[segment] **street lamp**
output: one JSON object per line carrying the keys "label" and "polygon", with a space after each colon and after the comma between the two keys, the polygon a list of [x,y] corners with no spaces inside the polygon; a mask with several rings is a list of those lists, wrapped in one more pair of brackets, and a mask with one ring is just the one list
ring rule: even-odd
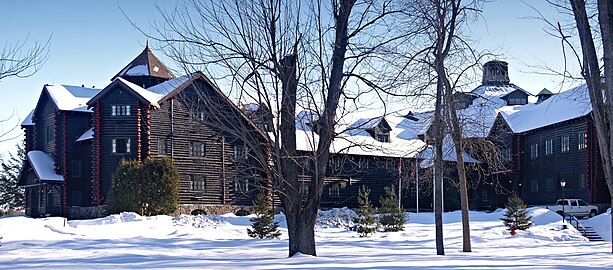
{"label": "street lamp", "polygon": [[560,180],[560,184],[562,188],[562,208],[563,224],[565,220],[565,203],[566,205],[565,196],[565,189],[566,181],[562,180],[561,182]]}

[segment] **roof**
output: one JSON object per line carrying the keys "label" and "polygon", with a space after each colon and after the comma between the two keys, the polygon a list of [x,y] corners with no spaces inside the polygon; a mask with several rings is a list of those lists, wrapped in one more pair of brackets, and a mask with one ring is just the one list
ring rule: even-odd
{"label": "roof", "polygon": [[22,120],[21,126],[32,126],[34,125],[33,120],[32,118],[35,110],[32,110],[26,117],[23,121]]}
{"label": "roof", "polygon": [[538,104],[530,104],[514,109],[501,111],[501,115],[514,133],[520,133],[536,129],[557,123],[573,119],[584,116],[590,113],[592,109],[590,102],[589,92],[586,85],[582,85],[552,96],[548,99]]}
{"label": "roof", "polygon": [[[457,161],[457,156],[455,152],[455,146],[452,139],[450,135],[446,135],[443,141],[443,161]],[[433,160],[435,156],[434,146],[429,146],[425,150],[420,153],[418,157],[419,158],[427,160]],[[462,151],[463,159],[465,163],[480,163],[482,162],[476,159],[471,156],[466,151]]]}
{"label": "roof", "polygon": [[88,140],[93,139],[93,132],[94,134],[93,128],[90,128],[77,139],[76,142],[84,141]]}
{"label": "roof", "polygon": [[40,181],[64,181],[64,177],[56,173],[54,169],[54,161],[51,156],[39,150],[34,150],[27,153],[27,158],[35,173],[37,177]]}
{"label": "roof", "polygon": [[537,95],[537,96],[544,95],[553,95],[553,93],[547,89],[546,88],[542,88],[544,89],[540,91]]}
{"label": "roof", "polygon": [[100,89],[87,88],[83,87],[65,85],[57,84],[48,84],[44,86],[43,91],[46,91],[49,95],[58,109],[64,111],[70,111],[93,112],[88,109],[86,103],[93,97],[101,91]]}
{"label": "roof", "polygon": [[133,60],[121,70],[121,71],[111,78],[111,81],[115,80],[118,77],[143,76],[149,76],[153,77],[170,79],[175,78],[175,75],[154,55],[151,51],[147,45],[144,50]]}
{"label": "roof", "polygon": [[[389,124],[391,128],[390,135],[390,142],[381,142],[372,137],[366,130],[372,127],[374,122],[379,123],[384,117],[378,117],[372,118],[372,112],[366,112],[364,113],[351,113],[344,115],[337,120],[338,124],[335,131],[338,134],[330,146],[330,153],[338,153],[354,155],[363,155],[389,157],[414,157],[421,151],[426,148],[425,143],[417,137],[418,134],[412,125],[415,121],[400,116],[386,115],[385,119]],[[319,137],[308,124],[319,119],[316,113],[303,111],[298,113],[296,120],[296,132],[297,150],[302,151],[312,151],[316,148]]]}

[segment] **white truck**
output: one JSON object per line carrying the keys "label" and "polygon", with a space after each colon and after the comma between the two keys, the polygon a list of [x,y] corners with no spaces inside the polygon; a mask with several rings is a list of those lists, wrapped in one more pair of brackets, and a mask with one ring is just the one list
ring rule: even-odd
{"label": "white truck", "polygon": [[592,217],[598,214],[598,210],[597,206],[589,205],[584,201],[580,199],[558,199],[555,206],[547,206],[546,208],[559,214],[562,215],[563,211],[577,217],[585,217],[587,216]]}

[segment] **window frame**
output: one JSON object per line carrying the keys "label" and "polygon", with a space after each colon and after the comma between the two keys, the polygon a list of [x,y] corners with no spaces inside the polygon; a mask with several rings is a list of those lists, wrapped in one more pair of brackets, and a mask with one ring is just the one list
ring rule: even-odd
{"label": "window frame", "polygon": [[250,183],[249,179],[236,179],[235,182],[235,190],[237,193],[244,194],[249,193],[249,187]]}
{"label": "window frame", "polygon": [[[206,155],[206,143],[202,141],[190,141],[189,144],[189,156],[193,158],[204,158]],[[198,146],[200,147],[195,147]]]}
{"label": "window frame", "polygon": [[189,179],[190,189],[190,191],[195,192],[205,192],[206,190],[206,175],[196,174],[190,174],[192,175],[188,175]]}
{"label": "window frame", "polygon": [[538,142],[536,143],[530,144],[530,158],[533,159],[537,159],[539,156],[538,149],[539,144]]}
{"label": "window frame", "polygon": [[577,133],[577,148],[578,150],[582,150],[587,148],[587,134],[584,132],[581,132]]}
{"label": "window frame", "polygon": [[71,163],[71,177],[76,178],[81,178],[82,176],[82,162],[79,160],[72,160]]}
{"label": "window frame", "polygon": [[49,125],[45,126],[45,143],[51,143],[53,142],[55,138],[55,134],[54,130],[55,130],[53,125]]}
{"label": "window frame", "polygon": [[545,154],[546,156],[554,154],[553,153],[553,139],[548,139],[550,140],[545,140]]}
{"label": "window frame", "polygon": [[[111,150],[111,154],[114,155],[125,155],[130,154],[132,153],[131,148],[131,141],[132,141],[130,137],[112,137],[110,142]],[[125,152],[118,152],[119,148],[117,147],[122,144],[118,144],[119,140],[125,140]]]}
{"label": "window frame", "polygon": [[328,195],[331,197],[339,197],[340,195],[341,185],[338,183],[332,183],[328,185]]}
{"label": "window frame", "polygon": [[560,140],[561,142],[561,148],[560,148],[562,153],[564,153],[570,151],[570,136],[561,136]]}
{"label": "window frame", "polygon": [[110,107],[110,117],[113,118],[129,118],[131,115],[131,105],[129,104],[111,104]]}

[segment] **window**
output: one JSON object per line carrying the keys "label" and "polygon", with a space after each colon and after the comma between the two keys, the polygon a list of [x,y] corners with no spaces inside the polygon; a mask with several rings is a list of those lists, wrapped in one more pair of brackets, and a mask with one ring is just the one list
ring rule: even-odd
{"label": "window", "polygon": [[205,121],[205,119],[206,115],[204,110],[193,109],[195,110],[190,110],[189,119],[191,121]]}
{"label": "window", "polygon": [[483,190],[482,189],[481,194],[482,201],[486,202],[489,201],[489,196],[490,194],[488,190]]}
{"label": "window", "polygon": [[81,161],[75,160],[74,159],[71,163],[71,176],[74,177],[81,177],[82,175]]}
{"label": "window", "polygon": [[588,206],[588,204],[584,201],[582,200],[578,200],[578,205],[581,206]]}
{"label": "window", "polygon": [[586,188],[585,175],[584,173],[580,174],[579,175],[578,180],[579,188],[583,189]]}
{"label": "window", "polygon": [[531,185],[531,189],[530,187],[531,192],[538,192],[539,190],[539,185],[538,180],[534,180],[530,183]]}
{"label": "window", "polygon": [[553,154],[553,140],[546,140],[545,143],[545,155],[549,155]]}
{"label": "window", "polygon": [[205,191],[206,187],[206,180],[205,176],[201,175],[191,175],[189,176],[190,184],[190,190],[193,191]]}
{"label": "window", "polygon": [[570,203],[571,201],[571,206],[578,206],[578,204],[576,200],[571,200]]}
{"label": "window", "polygon": [[249,180],[247,179],[240,179],[235,181],[235,190],[240,193],[247,193],[249,190]]}
{"label": "window", "polygon": [[242,145],[235,145],[233,146],[234,154],[234,158],[236,159],[240,159],[238,158],[243,157],[244,152],[243,154],[244,146]]}
{"label": "window", "polygon": [[526,98],[509,98],[508,105],[520,105],[527,104],[527,102]]}
{"label": "window", "polygon": [[111,153],[116,154],[121,154],[130,153],[131,151],[131,139],[129,138],[112,138],[111,143]]}
{"label": "window", "polygon": [[332,184],[331,183],[328,187],[328,192],[329,196],[340,196],[340,184],[336,183]]}
{"label": "window", "polygon": [[587,137],[585,132],[581,132],[577,134],[577,149],[579,150],[584,149],[586,148],[586,144],[587,138],[585,137]]}
{"label": "window", "polygon": [[509,148],[504,148],[506,149],[502,149],[501,154],[501,158],[502,162],[507,163],[511,161],[511,149]]}
{"label": "window", "polygon": [[308,183],[302,183],[301,186],[301,194],[303,199],[307,199],[305,198],[308,197],[309,193],[309,187]]}
{"label": "window", "polygon": [[381,133],[376,135],[376,140],[382,142],[390,142],[390,138],[389,134],[385,134]]}
{"label": "window", "polygon": [[130,105],[111,105],[111,117],[126,117],[130,116]]}
{"label": "window", "polygon": [[54,138],[54,128],[51,124],[50,126],[46,126],[45,133],[45,141],[48,143],[53,142]]}
{"label": "window", "polygon": [[165,155],[169,154],[169,140],[165,139],[158,139],[158,155]]}
{"label": "window", "polygon": [[204,157],[205,155],[205,144],[202,142],[192,142],[194,141],[190,142],[189,151],[191,157]]}
{"label": "window", "polygon": [[538,158],[538,145],[539,147],[538,143],[536,143],[531,145],[530,146],[530,155],[531,159],[535,159]]}
{"label": "window", "polygon": [[561,152],[566,152],[570,150],[569,145],[570,141],[569,140],[569,136],[564,136],[562,137],[561,138]]}
{"label": "window", "polygon": [[545,190],[548,191],[553,191],[554,189],[554,187],[555,183],[553,178],[550,177],[545,179]]}

